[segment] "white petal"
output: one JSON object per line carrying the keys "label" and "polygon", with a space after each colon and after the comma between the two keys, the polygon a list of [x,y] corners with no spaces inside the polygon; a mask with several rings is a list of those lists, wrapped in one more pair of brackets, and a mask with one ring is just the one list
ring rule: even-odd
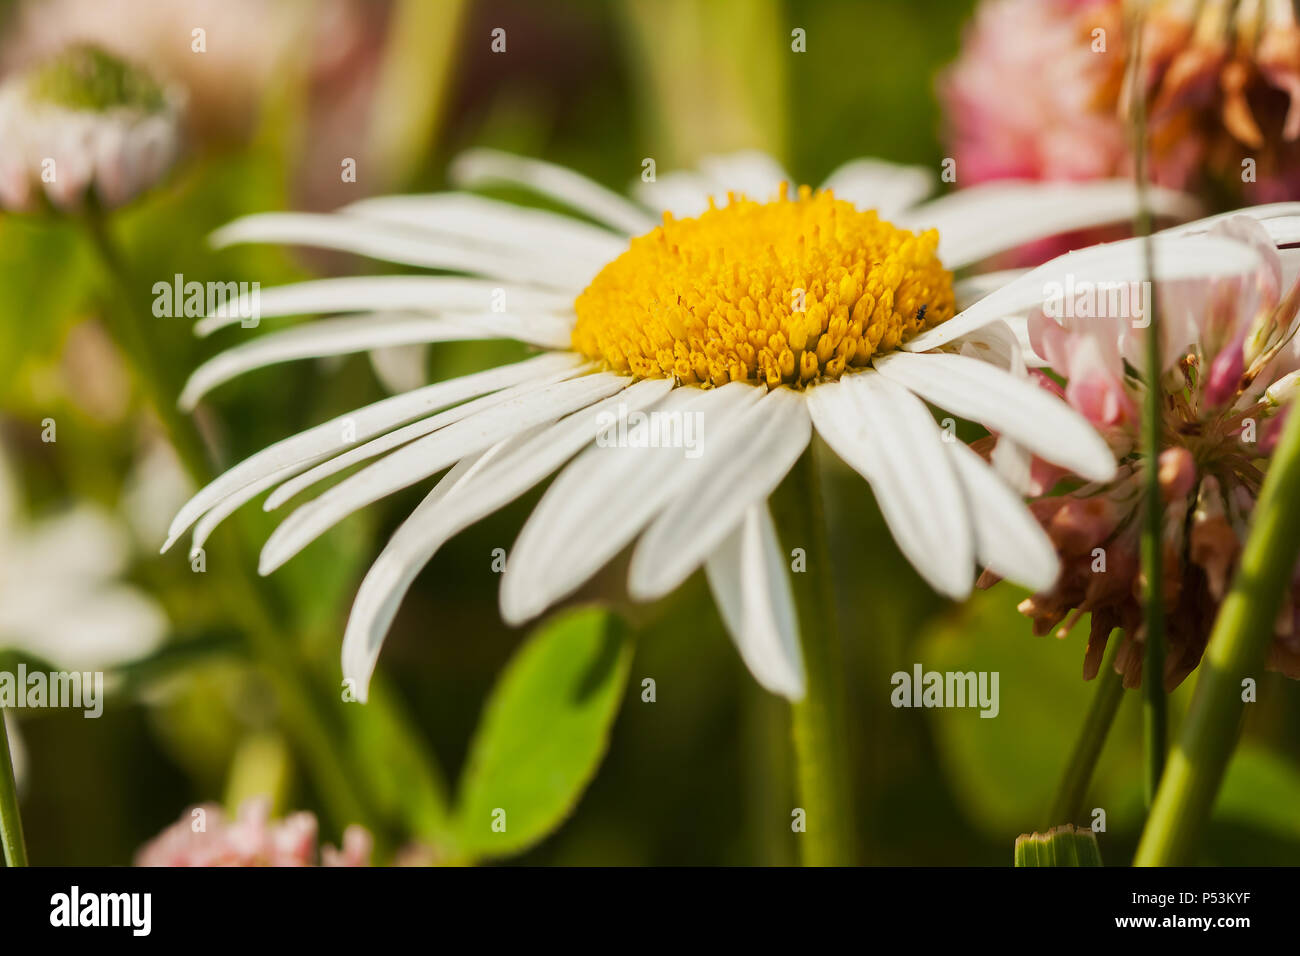
{"label": "white petal", "polygon": [[710,555],[705,566],[710,587],[727,630],[749,670],[762,687],[793,700],[801,700],[806,692],[797,616],[786,563],[766,504],[750,506],[741,522]]}
{"label": "white petal", "polygon": [[393,276],[344,277],[315,280],[250,291],[226,303],[225,307],[196,323],[194,331],[198,336],[207,336],[218,329],[241,323],[243,316],[271,317],[314,314],[381,311],[438,311],[473,312],[490,310],[502,297],[508,310],[528,312],[572,312],[573,296],[517,285],[481,279],[445,276],[398,275]]}
{"label": "white petal", "polygon": [[627,378],[608,374],[594,374],[541,387],[452,424],[407,445],[353,475],[296,510],[273,532],[262,550],[259,573],[269,574],[346,516],[402,488],[415,484],[465,457],[484,450],[499,441],[589,405],[625,387]]}
{"label": "white petal", "polygon": [[355,598],[341,650],[341,665],[344,679],[351,681],[359,702],[367,702],[369,683],[385,637],[402,598],[419,571],[454,532],[437,534],[429,519],[437,517],[436,507],[468,480],[510,441],[505,440],[487,450],[467,456],[451,467],[395,533],[368,571]]}
{"label": "white petal", "polygon": [[340,212],[380,221],[411,226],[450,235],[489,247],[503,247],[543,258],[552,257],[578,261],[596,270],[626,250],[626,240],[606,230],[568,216],[466,193],[440,193],[436,194],[387,196],[364,199],[344,207]]}
{"label": "white petal", "polygon": [[699,162],[699,167],[715,185],[714,196],[721,202],[729,192],[744,194],[748,198],[758,202],[765,202],[776,198],[781,182],[790,182],[790,176],[776,160],[767,154],[757,150],[743,150],[731,153],[705,156]]}
{"label": "white petal", "polygon": [[1026,328],[1024,343],[1018,336],[1011,325],[1016,318],[991,323],[951,343],[952,347],[958,349],[960,354],[976,358],[1005,371],[1010,371],[1020,377],[1025,376],[1025,365],[1024,350],[1029,342]]}
{"label": "white petal", "polygon": [[960,442],[952,442],[947,447],[968,497],[969,510],[973,520],[979,561],[998,575],[1037,591],[1046,590],[1053,585],[1059,572],[1059,561],[1049,538],[1018,496],[1011,491],[976,453]]}
{"label": "white petal", "polygon": [[450,176],[454,182],[467,188],[495,185],[511,185],[524,186],[567,205],[629,235],[639,235],[650,231],[657,224],[655,219],[621,196],[586,177],[566,168],[537,160],[488,149],[473,149],[460,155],[451,165]]}
{"label": "white petal", "polygon": [[900,165],[876,159],[865,158],[850,161],[835,169],[823,184],[822,188],[832,190],[837,198],[849,201],[860,209],[875,209],[882,219],[888,219],[921,201],[933,191],[934,174],[926,167]]}
{"label": "white petal", "polygon": [[681,170],[658,174],[654,182],[637,181],[634,185],[634,193],[643,206],[651,210],[671,212],[675,218],[691,218],[699,216],[708,209],[709,200],[716,192],[715,186],[709,178],[694,170]]}
{"label": "white petal", "polygon": [[[939,256],[947,268],[955,269],[1033,241],[1055,235],[1133,219],[1137,209],[1136,185],[1126,179],[1082,183],[1002,182],[979,184],[954,192],[904,213],[899,224],[912,229],[938,228],[940,235]],[[1199,206],[1190,196],[1154,187],[1148,191],[1148,205],[1156,215],[1184,218],[1195,214]]]}
{"label": "white petal", "polygon": [[253,498],[291,477],[300,470],[302,464],[294,464],[274,472],[248,485],[218,502],[212,509],[208,511],[195,523],[190,550],[191,557],[204,546],[207,539],[220,523]]}
{"label": "white petal", "polygon": [[571,333],[562,319],[544,314],[530,316],[486,315],[436,317],[395,313],[377,314],[318,320],[261,336],[220,353],[200,365],[187,380],[177,404],[188,412],[211,390],[247,372],[288,361],[345,354],[398,345],[498,338],[509,338],[544,347],[560,349],[567,347]]}
{"label": "white petal", "polygon": [[644,601],[656,599],[675,589],[699,566],[737,523],[751,504],[765,502],[807,447],[812,431],[804,396],[790,389],[778,387],[745,412],[722,437],[705,435],[702,456],[692,463],[693,479],[651,524],[635,549],[629,570],[628,585],[632,598]]}
{"label": "white petal", "polygon": [[544,378],[564,368],[576,369],[583,361],[582,357],[569,353],[549,353],[523,361],[427,386],[415,392],[391,397],[338,417],[271,445],[228,470],[204,487],[183,506],[174,518],[161,551],[166,551],[195,520],[227,496],[289,465],[308,467],[323,455],[331,454],[403,423],[466,400],[532,379]]}
{"label": "white petal", "polygon": [[954,283],[954,292],[959,308],[965,309],[986,296],[1000,289],[1026,274],[1030,270],[1023,268],[1017,268],[977,274],[958,280]]}
{"label": "white petal", "polygon": [[1279,246],[1300,242],[1300,216],[1287,216],[1261,220],[1260,224],[1274,244]]}
{"label": "white petal", "polygon": [[347,215],[303,213],[261,213],[237,219],[213,233],[211,241],[218,248],[240,243],[282,243],[332,249],[402,264],[464,272],[514,281],[524,281],[566,291],[579,291],[592,278],[585,265],[568,273],[558,271],[552,262],[534,260],[505,252],[474,248],[414,227],[399,226]]}
{"label": "white petal", "polygon": [[426,369],[429,352],[428,344],[420,343],[411,345],[398,345],[369,350],[369,359],[372,371],[385,391],[390,394],[401,394],[423,386],[428,380]]}
{"label": "white petal", "polygon": [[1160,235],[1189,235],[1205,232],[1222,221],[1240,215],[1248,216],[1262,221],[1271,219],[1300,216],[1300,202],[1280,202],[1246,207],[1214,215],[1163,230]]}
{"label": "white petal", "polygon": [[540,388],[585,374],[590,369],[580,367],[562,369],[544,377],[530,379],[519,384],[472,400],[382,434],[319,463],[286,481],[269,496],[264,504],[264,510],[274,510],[307,488],[358,463],[373,458],[460,421],[532,394]]}
{"label": "white petal", "polygon": [[[687,458],[682,447],[640,447],[598,442],[575,459],[554,481],[525,524],[509,556],[500,591],[502,616],[512,625],[527,621],[576,589],[628,543],[698,472],[703,460]],[[731,423],[761,396],[761,390],[747,383],[733,383],[710,390],[688,387],[676,388],[646,414],[678,417],[698,414],[703,426],[703,448],[724,440]]]}
{"label": "white petal", "polygon": [[938,427],[924,405],[906,390],[876,372],[867,371],[843,377],[837,382],[815,386],[808,391],[809,406],[816,429],[838,455],[870,483],[883,516],[901,550],[923,577],[940,593],[959,599],[970,592],[974,568],[974,543],[964,495],[946,453]]}
{"label": "white petal", "polygon": [[1096,481],[1107,481],[1115,474],[1115,458],[1101,435],[1080,415],[1061,400],[1036,385],[974,358],[940,353],[921,355],[896,352],[874,363],[879,372],[923,398],[955,414],[982,423],[991,430],[1003,433],[1043,458],[1072,470],[1078,475]]}
{"label": "white petal", "polygon": [[1032,468],[1033,456],[1029,450],[1005,436],[998,439],[990,456],[991,465],[1002,481],[1010,488],[1023,495],[1029,495],[1033,486]]}
{"label": "white petal", "polygon": [[624,412],[640,410],[659,400],[673,385],[668,379],[638,381],[623,391],[524,438],[507,440],[476,459],[466,459],[450,470],[420,506],[401,525],[366,574],[353,605],[343,643],[343,674],[354,681],[360,699],[364,699],[384,638],[412,580],[447,540],[534,486],[595,437],[602,427],[602,414],[623,406]]}
{"label": "white petal", "polygon": [[[1080,288],[1082,283],[1123,283],[1145,281],[1147,271],[1141,238],[1097,245],[1063,255],[1040,266],[985,297],[951,319],[913,338],[902,347],[908,351],[919,352],[939,347],[992,321],[1040,307],[1053,293],[1051,286]],[[1157,237],[1153,242],[1155,274],[1159,281],[1186,278],[1209,278],[1249,274],[1259,267],[1261,260],[1256,250],[1241,242],[1217,236],[1198,235],[1189,237],[1171,236]]]}

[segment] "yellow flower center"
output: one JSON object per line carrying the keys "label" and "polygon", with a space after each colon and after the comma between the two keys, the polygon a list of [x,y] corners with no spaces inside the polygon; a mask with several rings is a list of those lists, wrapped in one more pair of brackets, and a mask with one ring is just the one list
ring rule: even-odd
{"label": "yellow flower center", "polygon": [[676,219],[666,212],[663,225],[632,241],[628,250],[604,267],[575,303],[577,318],[571,338],[575,351],[639,378],[674,377],[680,382],[719,385],[734,381],[797,386],[841,376],[847,367],[865,367],[873,356],[894,349],[920,331],[950,318],[955,310],[951,275],[935,256],[939,236],[934,229],[918,235],[879,219],[874,211],[860,212],[850,203],[803,186],[793,200],[784,185],[777,200],[763,204],[733,195],[724,208],[711,207],[698,218]]}

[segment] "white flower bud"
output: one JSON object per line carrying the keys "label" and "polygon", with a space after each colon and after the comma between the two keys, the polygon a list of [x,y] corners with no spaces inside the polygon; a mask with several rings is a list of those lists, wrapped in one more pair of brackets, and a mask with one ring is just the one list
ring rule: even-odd
{"label": "white flower bud", "polygon": [[1300,386],[1300,370],[1296,370],[1282,377],[1269,386],[1265,393],[1265,401],[1272,406],[1281,406],[1292,400]]}
{"label": "white flower bud", "polygon": [[162,87],[144,71],[94,47],[72,47],[50,61],[0,84],[0,206],[15,211],[35,212],[42,207],[42,195],[56,210],[79,211],[91,195],[104,208],[121,206],[164,177],[180,152],[182,97],[176,90]]}

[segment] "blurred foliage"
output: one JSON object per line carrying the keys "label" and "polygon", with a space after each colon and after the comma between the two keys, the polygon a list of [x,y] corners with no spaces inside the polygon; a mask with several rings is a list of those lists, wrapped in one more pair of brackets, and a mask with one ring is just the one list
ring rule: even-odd
{"label": "blurred foliage", "polygon": [[[726,637],[700,574],[653,608],[625,607],[620,564],[600,574],[577,598],[618,607],[637,637],[610,636],[594,611],[561,618],[529,640],[500,622],[492,549],[510,547],[540,488],[446,544],[415,582],[388,637],[371,702],[363,708],[340,701],[338,651],[346,613],[367,562],[426,491],[416,486],[353,516],[257,587],[280,622],[280,638],[323,712],[359,800],[379,824],[385,854],[404,841],[435,842],[451,828],[469,855],[492,850],[469,837],[507,792],[533,794],[535,815],[510,811],[510,849],[530,864],[768,864],[793,862],[787,707],[755,686]],[[399,190],[441,189],[447,160],[470,145],[496,146],[569,165],[616,189],[635,180],[647,155],[666,171],[712,150],[759,145],[782,157],[800,181],[817,182],[842,162],[865,155],[938,167],[942,154],[934,75],[955,53],[971,0],[760,0],[721,3],[480,0],[442,21],[437,68],[406,62],[385,71],[384,93],[357,130],[383,128],[395,165],[379,179]],[[934,596],[897,551],[861,478],[820,448],[846,660],[864,859],[874,863],[1007,865],[1015,837],[1039,824],[1093,690],[1080,679],[1083,636],[1032,638],[1015,590],[1001,584],[958,608]],[[206,574],[194,574],[180,552],[161,557],[144,541],[129,576],[161,601],[175,626],[169,646],[123,673],[101,720],[55,711],[20,714],[30,764],[24,805],[30,853],[39,863],[123,863],[188,804],[267,786],[279,791],[279,806],[326,811],[302,750],[284,733],[284,702],[250,651],[249,636],[213,579],[254,567],[254,554],[214,548]],[[120,411],[90,393],[67,352],[76,328],[100,321],[108,283],[78,223],[0,215],[0,429],[34,514],[50,513],[82,498],[120,509],[125,481],[158,425],[136,389]],[[307,169],[340,165],[305,126],[300,70],[283,69],[252,139],[194,155],[161,187],[114,220],[143,309],[153,283],[173,277],[261,282],[263,288],[313,275],[394,271],[387,265],[252,244],[214,253],[205,237],[242,213],[301,207]],[[1205,851],[1212,862],[1298,862],[1300,695],[1294,682],[1264,676]],[[219,388],[195,414],[221,469],[291,433],[384,396],[365,356],[264,368]],[[1090,804],[1108,811],[1101,853],[1112,866],[1130,858],[1141,820],[1139,707],[1127,698],[1091,785]],[[970,710],[894,710],[889,676],[920,661],[927,669],[1000,671],[1001,713],[991,721]],[[178,379],[242,333],[232,328],[200,341],[185,320],[154,319],[154,344]],[[451,343],[433,348],[427,373],[439,379],[523,354],[511,343]],[[278,519],[252,504],[231,520],[243,542],[260,543]],[[403,82],[420,109],[407,128],[376,121],[404,108]],[[490,30],[509,28],[509,55],[490,53]],[[57,444],[38,439],[44,417],[60,421]],[[336,842],[347,820],[325,818],[322,837]],[[790,52],[794,28],[806,30],[807,53]],[[644,678],[656,681],[656,702],[639,699]],[[606,752],[576,811],[573,800]]]}

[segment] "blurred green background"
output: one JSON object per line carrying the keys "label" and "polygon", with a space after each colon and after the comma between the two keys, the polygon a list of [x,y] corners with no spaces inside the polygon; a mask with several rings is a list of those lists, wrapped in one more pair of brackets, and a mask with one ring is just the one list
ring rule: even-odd
{"label": "blurred green background", "polygon": [[[191,102],[223,122],[197,124],[190,155],[163,186],[121,213],[113,223],[136,274],[131,284],[146,309],[152,282],[178,273],[200,280],[258,280],[264,287],[316,274],[374,273],[384,266],[335,256],[308,256],[259,245],[212,253],[206,235],[241,213],[290,208],[330,208],[365,193],[441,189],[448,159],[479,144],[554,160],[622,189],[640,174],[642,158],[655,157],[660,173],[720,150],[767,148],[802,182],[816,183],[840,163],[862,155],[938,167],[943,156],[935,74],[955,55],[972,4],[966,0],[304,3],[302,19],[253,68],[235,57],[185,79],[203,95]],[[892,544],[864,482],[824,454],[840,619],[853,726],[863,859],[871,863],[1008,865],[1016,835],[1046,824],[1042,818],[1093,690],[1080,679],[1085,634],[1061,640],[1032,637],[1007,585],[953,607],[929,591]],[[180,552],[157,557],[158,540],[141,540],[129,576],[166,608],[173,632],[166,647],[122,676],[101,720],[52,710],[18,715],[29,763],[23,809],[35,863],[120,864],[192,802],[224,799],[272,779],[280,808],[320,812],[324,837],[337,840],[347,816],[315,784],[274,672],[252,664],[246,623],[214,581],[255,560],[232,537],[213,542],[207,572],[195,575]],[[787,706],[756,686],[727,640],[701,575],[660,606],[630,610],[636,651],[605,762],[567,823],[517,860],[539,864],[793,864]],[[411,754],[430,756],[447,780],[457,779],[487,695],[524,635],[500,624],[492,550],[509,547],[540,491],[457,536],[425,569],[400,611],[380,664],[380,690],[364,719],[336,699],[341,631],[358,581],[375,552],[427,489],[395,495],[349,520],[258,587],[272,607],[285,666],[297,669],[334,724],[322,730],[375,815],[388,849],[418,836],[420,784],[401,775]],[[0,214],[0,441],[20,477],[26,510],[35,519],[86,499],[120,513],[125,484],[160,427],[104,330],[104,302],[113,292],[79,225]],[[1207,863],[1294,863],[1300,861],[1300,687],[1269,674],[1222,798]],[[365,355],[335,363],[295,363],[249,374],[215,392],[196,417],[224,467],[302,428],[385,395]],[[1087,805],[1107,810],[1107,831],[1100,838],[1104,860],[1124,864],[1142,823],[1137,699],[1125,699]],[[893,710],[889,675],[919,662],[934,670],[997,670],[1001,675],[1001,715],[985,721],[973,710]],[[0,4],[0,66],[12,69],[77,29],[74,3]],[[210,25],[211,42],[241,42],[260,29],[256,4],[172,3],[190,9],[168,21]],[[227,343],[195,339],[186,320],[152,320],[156,346],[178,383],[189,369]],[[439,379],[519,351],[499,343],[437,345],[428,359],[428,375]],[[255,505],[233,518],[245,541],[261,542],[274,522]],[[151,3],[103,3],[117,12],[118,28],[136,32]],[[621,603],[619,568],[608,569],[583,593]],[[246,102],[222,102],[230,76],[261,76]],[[338,182],[339,156],[360,155],[358,184]],[[507,54],[490,52],[490,30],[507,29]],[[31,22],[49,18],[55,40],[33,38]],[[791,29],[806,30],[807,53],[790,52]],[[58,421],[58,442],[40,441],[41,420]],[[657,702],[640,701],[641,680],[657,681]],[[163,73],[175,59],[163,51],[148,64]],[[188,44],[188,30],[150,42]],[[116,394],[95,387],[122,378]],[[1176,716],[1192,681],[1174,699]]]}

